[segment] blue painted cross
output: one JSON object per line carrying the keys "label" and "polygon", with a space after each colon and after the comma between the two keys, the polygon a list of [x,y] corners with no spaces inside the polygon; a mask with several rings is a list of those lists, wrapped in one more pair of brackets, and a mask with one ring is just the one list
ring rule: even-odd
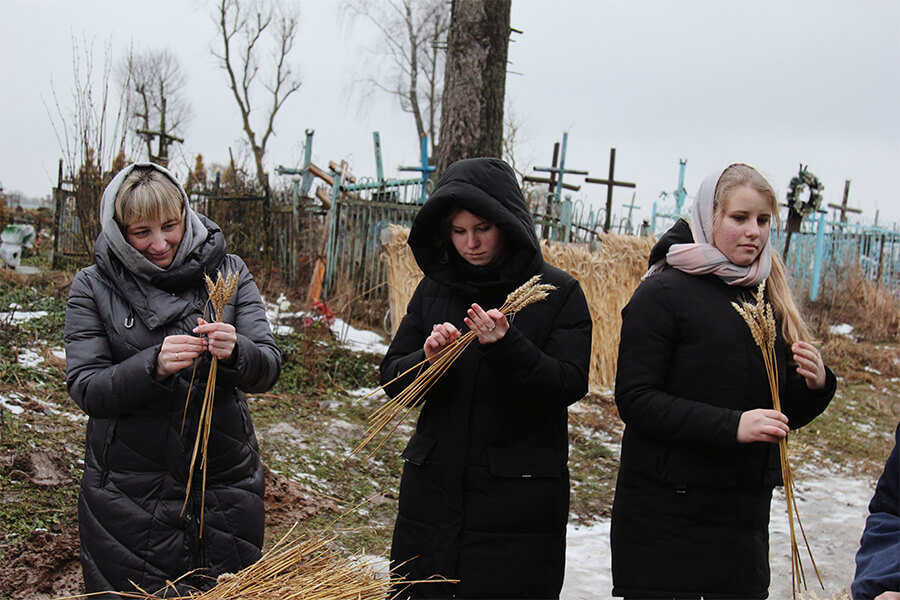
{"label": "blue painted cross", "polygon": [[403,166],[399,167],[399,171],[416,171],[420,172],[422,177],[421,194],[419,204],[424,204],[427,198],[427,190],[426,185],[431,173],[435,171],[435,167],[429,164],[428,149],[428,137],[424,135],[420,138],[421,143],[420,152],[421,165],[416,167],[408,166]]}

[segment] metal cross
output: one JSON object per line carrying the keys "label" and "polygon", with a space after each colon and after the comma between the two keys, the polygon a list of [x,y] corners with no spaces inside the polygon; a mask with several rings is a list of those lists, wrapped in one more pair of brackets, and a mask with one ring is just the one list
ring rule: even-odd
{"label": "metal cross", "polygon": [[431,173],[435,172],[435,167],[429,164],[428,151],[428,136],[422,135],[420,139],[421,143],[420,152],[420,166],[412,167],[403,166],[399,167],[399,171],[416,171],[420,172],[422,177],[421,190],[421,194],[419,204],[424,204],[427,198],[427,190],[426,185]]}
{"label": "metal cross", "polygon": [[604,229],[604,233],[608,233],[610,228],[612,205],[613,188],[616,186],[632,188],[637,188],[635,183],[615,181],[614,176],[616,149],[611,147],[609,173],[608,179],[585,178],[585,183],[595,183],[607,185],[607,193],[606,212]]}
{"label": "metal cross", "polygon": [[[587,175],[587,171],[565,170],[565,158],[568,133],[563,132],[562,151],[560,155],[560,142],[554,142],[554,147],[551,167],[534,167],[534,171],[550,172],[549,178],[523,175],[523,182],[540,183],[545,183],[549,185],[549,192],[547,197],[546,216],[552,215],[552,205],[554,197],[558,203],[562,201],[562,188],[576,191],[580,190],[580,186],[562,182],[564,173],[581,174]],[[549,235],[549,227],[544,226],[542,234],[543,239],[547,239]]]}

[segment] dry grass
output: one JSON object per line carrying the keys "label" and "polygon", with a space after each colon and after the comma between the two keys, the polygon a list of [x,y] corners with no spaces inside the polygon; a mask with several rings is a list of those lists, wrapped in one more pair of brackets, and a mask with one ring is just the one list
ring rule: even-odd
{"label": "dry grass", "polygon": [[[655,239],[603,234],[594,248],[584,244],[574,244],[541,242],[542,253],[546,262],[565,271],[578,280],[585,294],[593,322],[593,330],[590,375],[591,389],[599,389],[611,386],[614,382],[621,323],[621,311],[632,295],[647,267],[647,259]],[[390,226],[384,236],[384,259],[387,265],[392,333],[396,332],[410,298],[422,275],[407,244],[408,229],[398,226]]]}
{"label": "dry grass", "polygon": [[858,338],[870,341],[896,341],[900,332],[900,304],[889,288],[869,280],[860,268],[856,267],[845,272],[839,277],[828,278],[833,284],[822,291],[821,300],[809,304],[806,309],[809,321],[815,331],[822,331],[832,324],[848,323],[854,326],[854,333]]}

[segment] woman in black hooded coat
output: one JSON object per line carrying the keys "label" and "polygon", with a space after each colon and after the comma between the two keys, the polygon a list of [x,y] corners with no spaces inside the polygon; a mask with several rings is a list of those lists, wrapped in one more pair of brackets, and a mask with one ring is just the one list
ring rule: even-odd
{"label": "woman in black hooded coat", "polygon": [[[449,167],[414,220],[408,242],[424,275],[410,302],[407,312],[381,366],[382,382],[388,382],[457,338],[461,329],[474,329],[479,336],[426,395],[416,429],[402,455],[405,460],[391,554],[392,565],[413,581],[435,575],[459,580],[459,584],[420,584],[409,589],[415,598],[557,598],[563,582],[569,491],[568,468],[567,408],[587,393],[592,321],[578,281],[544,262],[533,225],[512,168],[499,159],[481,158],[458,161]],[[537,273],[557,290],[507,320],[498,310],[509,293]],[[409,383],[409,375],[386,388],[393,396]],[[482,234],[498,245],[483,244]]]}

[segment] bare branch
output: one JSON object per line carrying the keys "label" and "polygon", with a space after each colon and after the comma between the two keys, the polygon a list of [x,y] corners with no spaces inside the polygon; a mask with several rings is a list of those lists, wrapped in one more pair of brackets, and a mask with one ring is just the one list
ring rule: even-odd
{"label": "bare branch", "polygon": [[[301,85],[300,79],[294,75],[290,61],[299,24],[299,19],[295,11],[264,0],[257,0],[253,5],[252,15],[248,8],[251,0],[219,0],[215,20],[222,45],[220,53],[212,52],[228,75],[230,87],[241,114],[243,128],[256,164],[258,185],[263,186],[267,184],[263,161],[267,144],[274,130],[276,116],[286,101]],[[258,139],[252,124],[254,110],[252,100],[254,90],[263,89],[271,96],[269,111],[265,116],[262,136]],[[260,58],[265,46],[270,43],[274,45],[271,67],[264,70]],[[262,83],[257,82],[258,77],[262,79]]]}

